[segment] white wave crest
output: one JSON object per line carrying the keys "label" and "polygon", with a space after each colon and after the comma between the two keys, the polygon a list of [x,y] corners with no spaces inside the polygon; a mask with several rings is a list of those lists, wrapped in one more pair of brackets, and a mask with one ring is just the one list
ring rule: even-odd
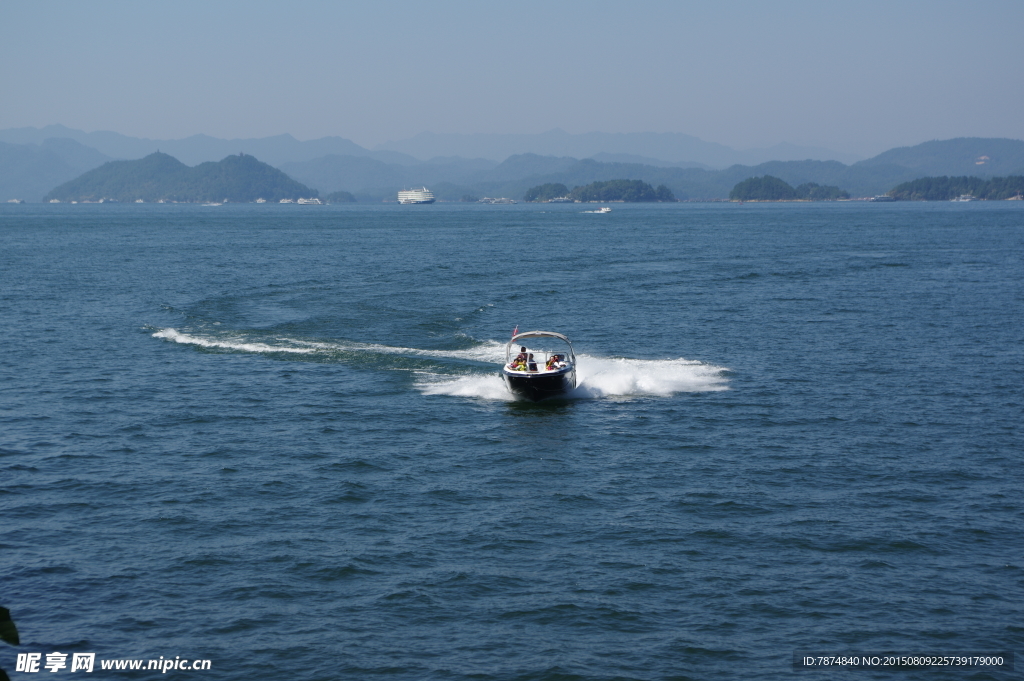
{"label": "white wave crest", "polygon": [[[703,392],[728,390],[727,380],[723,373],[727,369],[684,359],[664,360],[646,360],[603,358],[581,355],[577,357],[577,388],[564,397],[568,399],[590,399],[621,396],[655,396],[664,397],[683,392]],[[495,371],[495,374],[462,376],[455,378],[427,375],[422,376],[415,386],[424,394],[472,397],[495,400],[515,400]]]}
{"label": "white wave crest", "polygon": [[723,374],[724,368],[684,359],[658,360],[645,360],[580,356],[577,365],[577,388],[575,393],[580,397],[630,396],[634,395],[667,396],[682,392],[702,392],[727,390],[727,380]]}
{"label": "white wave crest", "polygon": [[495,371],[489,374],[477,374],[457,377],[453,379],[449,377],[445,378],[434,374],[428,374],[420,376],[416,384],[416,388],[426,395],[442,395],[462,397],[472,397],[490,400],[509,401],[516,399],[507,389],[499,374]]}

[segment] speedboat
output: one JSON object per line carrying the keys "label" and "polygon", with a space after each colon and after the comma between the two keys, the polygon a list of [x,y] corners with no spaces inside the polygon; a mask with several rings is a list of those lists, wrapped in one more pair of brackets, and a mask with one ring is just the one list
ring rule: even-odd
{"label": "speedboat", "polygon": [[571,342],[562,334],[545,331],[530,331],[513,335],[506,347],[506,361],[500,372],[509,392],[535,401],[567,393],[576,387],[576,360]]}

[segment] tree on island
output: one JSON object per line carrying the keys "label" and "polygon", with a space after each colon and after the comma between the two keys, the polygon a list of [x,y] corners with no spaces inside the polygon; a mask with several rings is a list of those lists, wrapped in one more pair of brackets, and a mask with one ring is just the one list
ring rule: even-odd
{"label": "tree on island", "polygon": [[555,198],[559,198],[568,196],[570,190],[564,184],[558,183],[548,183],[531,188],[524,195],[523,200],[529,202],[545,202]]}
{"label": "tree on island", "polygon": [[640,180],[621,180],[599,181],[580,187],[576,187],[568,194],[571,198],[583,202],[609,202],[613,201],[632,202],[676,202],[675,196],[667,186],[661,185],[656,188]]}
{"label": "tree on island", "polygon": [[730,200],[750,201],[835,200],[841,198],[849,198],[849,194],[835,186],[823,186],[816,183],[804,183],[795,188],[779,178],[768,175],[761,177],[753,177],[736,184],[730,192],[729,196]]}
{"label": "tree on island", "polygon": [[927,177],[900,184],[888,193],[896,200],[927,201],[947,201],[966,194],[979,199],[992,200],[1002,200],[1024,194],[1024,176],[997,177],[986,180],[976,177],[963,176],[959,177],[940,176],[942,177]]}

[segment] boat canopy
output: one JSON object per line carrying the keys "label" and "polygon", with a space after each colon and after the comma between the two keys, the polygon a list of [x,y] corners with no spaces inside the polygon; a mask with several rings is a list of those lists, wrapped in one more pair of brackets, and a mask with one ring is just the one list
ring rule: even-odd
{"label": "boat canopy", "polygon": [[557,338],[567,343],[571,344],[569,340],[566,336],[555,332],[539,331],[530,331],[518,334],[512,337],[512,338],[509,342],[510,345],[521,339],[540,337],[552,337]]}
{"label": "boat canopy", "polygon": [[575,360],[575,354],[571,342],[565,335],[554,332],[542,331],[537,331],[524,332],[514,335],[508,343],[506,347],[507,362],[511,354],[513,346],[524,340],[534,338],[553,338],[561,341],[568,345],[571,359],[574,364]]}

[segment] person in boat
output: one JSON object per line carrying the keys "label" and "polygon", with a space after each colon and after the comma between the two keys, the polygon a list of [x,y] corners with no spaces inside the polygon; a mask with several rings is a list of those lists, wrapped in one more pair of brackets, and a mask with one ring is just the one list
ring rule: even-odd
{"label": "person in boat", "polygon": [[520,353],[509,363],[509,367],[513,370],[521,371],[525,371],[527,367],[527,356],[526,347],[520,346]]}
{"label": "person in boat", "polygon": [[562,356],[559,354],[553,354],[548,360],[545,366],[545,370],[551,371],[559,369],[563,367],[562,360]]}
{"label": "person in boat", "polygon": [[529,353],[527,363],[529,371],[533,372],[537,372],[537,365],[533,353]]}

